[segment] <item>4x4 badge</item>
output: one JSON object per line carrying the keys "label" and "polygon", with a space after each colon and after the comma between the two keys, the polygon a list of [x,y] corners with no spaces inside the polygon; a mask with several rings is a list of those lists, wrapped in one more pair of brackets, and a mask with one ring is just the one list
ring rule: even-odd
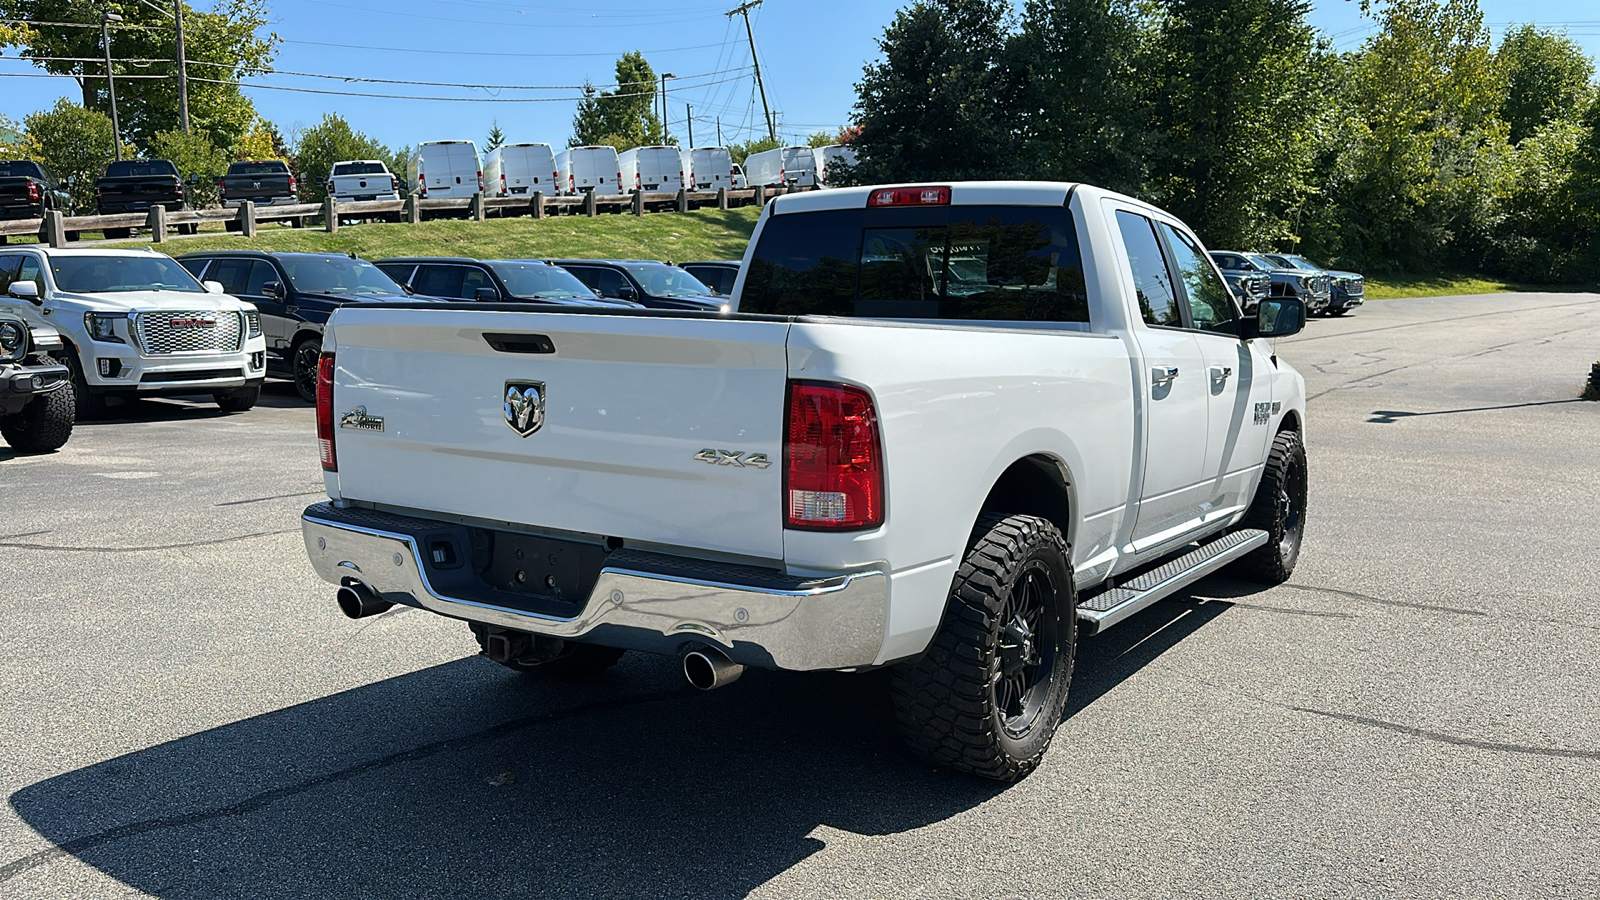
{"label": "4x4 badge", "polygon": [[545,409],[545,386],[543,382],[506,381],[503,408],[505,421],[510,428],[521,436],[526,437],[539,430],[544,421]]}

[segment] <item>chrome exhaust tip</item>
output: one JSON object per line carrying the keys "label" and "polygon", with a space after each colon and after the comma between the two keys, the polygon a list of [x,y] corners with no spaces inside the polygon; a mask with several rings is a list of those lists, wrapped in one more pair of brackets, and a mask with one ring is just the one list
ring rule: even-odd
{"label": "chrome exhaust tip", "polygon": [[375,615],[389,610],[394,604],[385,600],[362,582],[353,582],[339,588],[336,599],[341,610],[348,618],[355,619]]}
{"label": "chrome exhaust tip", "polygon": [[683,658],[683,668],[686,679],[694,687],[700,690],[707,691],[726,686],[739,679],[744,670],[744,666],[734,662],[719,652],[712,650],[694,649],[685,654]]}

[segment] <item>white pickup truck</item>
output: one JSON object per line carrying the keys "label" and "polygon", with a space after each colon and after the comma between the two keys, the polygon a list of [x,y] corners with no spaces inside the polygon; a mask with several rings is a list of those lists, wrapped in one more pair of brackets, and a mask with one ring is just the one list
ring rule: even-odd
{"label": "white pickup truck", "polygon": [[308,556],[353,618],[403,603],[469,622],[487,657],[532,672],[599,672],[627,650],[682,654],[686,677],[699,688],[720,687],[749,666],[796,670],[891,670],[899,725],[912,748],[935,762],[991,778],[1013,780],[1037,765],[1063,712],[1078,634],[1092,635],[1230,562],[1240,574],[1271,584],[1287,579],[1302,545],[1306,496],[1304,381],[1265,340],[1304,327],[1298,298],[1268,298],[1245,317],[1200,243],[1182,223],[1150,205],[1089,186],[1047,183],[962,183],[834,190],[778,198],[760,216],[728,312],[537,310],[489,304],[358,304],[337,311],[324,338],[318,401],[319,442],[329,500],[302,515]]}

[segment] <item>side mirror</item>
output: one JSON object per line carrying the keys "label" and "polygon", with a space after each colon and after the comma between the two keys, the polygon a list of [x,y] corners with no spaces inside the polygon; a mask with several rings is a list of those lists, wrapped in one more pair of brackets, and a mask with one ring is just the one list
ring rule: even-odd
{"label": "side mirror", "polygon": [[221,294],[225,293],[224,285],[217,281],[211,280],[203,281],[203,285],[208,292],[216,294]]}
{"label": "side mirror", "polygon": [[17,281],[10,286],[9,291],[10,295],[16,298],[27,300],[36,304],[40,303],[38,286],[33,281]]}
{"label": "side mirror", "polygon": [[619,289],[617,297],[624,300],[634,301],[638,298],[638,292],[633,287],[624,287]]}
{"label": "side mirror", "polygon": [[263,284],[261,289],[264,296],[275,299],[281,299],[282,293],[282,286],[280,282],[274,281],[270,281]]}
{"label": "side mirror", "polygon": [[1254,316],[1244,319],[1243,338],[1288,336],[1300,332],[1304,327],[1306,320],[1305,305],[1299,297],[1267,297],[1259,301]]}
{"label": "side mirror", "polygon": [[201,182],[198,174],[190,174],[187,179],[187,183],[190,185],[197,185]]}
{"label": "side mirror", "polygon": [[500,299],[499,292],[495,287],[478,287],[475,292],[475,300],[480,301],[494,302]]}

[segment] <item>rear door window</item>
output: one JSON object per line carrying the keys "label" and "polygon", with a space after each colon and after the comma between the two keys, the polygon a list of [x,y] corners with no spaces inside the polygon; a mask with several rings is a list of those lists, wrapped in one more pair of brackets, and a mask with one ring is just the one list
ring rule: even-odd
{"label": "rear door window", "polygon": [[1089,322],[1089,308],[1076,231],[1070,210],[1063,207],[956,206],[875,210],[839,210],[772,216],[764,227],[740,299],[740,311],[760,313],[958,320]]}
{"label": "rear door window", "polygon": [[465,267],[451,265],[420,265],[414,279],[413,290],[423,295],[450,298],[460,297]]}
{"label": "rear door window", "polygon": [[223,287],[225,293],[234,295],[245,294],[253,261],[246,259],[220,258],[215,260],[207,273],[208,280],[219,282]]}
{"label": "rear door window", "polygon": [[1171,327],[1183,327],[1183,322],[1170,271],[1150,220],[1135,213],[1119,210],[1115,215],[1127,254],[1138,303],[1144,321],[1149,325]]}

